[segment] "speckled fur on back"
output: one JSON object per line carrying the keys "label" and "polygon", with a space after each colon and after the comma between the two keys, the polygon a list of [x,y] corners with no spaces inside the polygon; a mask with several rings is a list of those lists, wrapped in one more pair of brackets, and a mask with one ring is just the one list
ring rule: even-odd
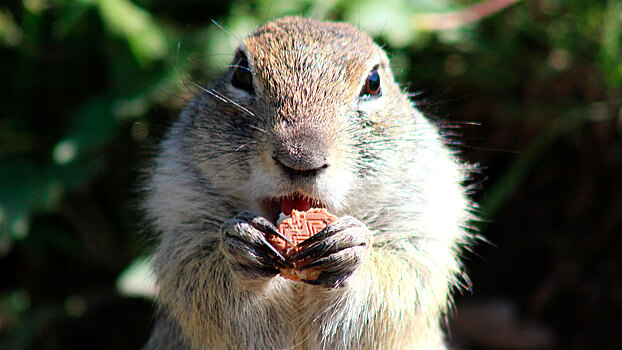
{"label": "speckled fur on back", "polygon": [[[412,104],[394,81],[386,54],[365,34],[348,24],[319,22],[293,16],[266,24],[242,41],[237,55],[246,57],[252,74],[253,92],[244,91],[231,84],[237,63],[191,102],[163,139],[147,182],[144,204],[148,220],[159,234],[155,260],[161,316],[145,349],[444,349],[446,344],[439,324],[450,303],[450,294],[461,278],[460,248],[470,240],[464,228],[470,216],[470,205],[462,185],[468,168],[456,160],[436,129]],[[357,247],[355,270],[328,287],[287,280],[279,276],[248,273],[239,267],[224,237],[231,228],[232,219],[245,210],[274,221],[274,214],[269,204],[294,193],[316,200],[337,216],[356,218],[348,237],[369,236]],[[281,153],[295,161],[321,159],[327,162],[314,176],[286,175],[277,158]],[[377,70],[381,83],[381,95],[371,97],[360,93],[370,71]]]}

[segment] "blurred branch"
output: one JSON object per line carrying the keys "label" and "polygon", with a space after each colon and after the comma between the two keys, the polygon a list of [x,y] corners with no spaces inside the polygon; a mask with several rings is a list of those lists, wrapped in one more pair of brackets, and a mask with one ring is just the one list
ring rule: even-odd
{"label": "blurred branch", "polygon": [[455,11],[441,14],[427,13],[414,15],[412,22],[414,29],[421,31],[433,31],[460,28],[465,25],[479,21],[522,0],[489,0]]}

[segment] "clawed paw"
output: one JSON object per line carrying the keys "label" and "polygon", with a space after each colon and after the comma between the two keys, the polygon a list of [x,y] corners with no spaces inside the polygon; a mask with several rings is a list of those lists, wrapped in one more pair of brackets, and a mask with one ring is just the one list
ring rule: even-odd
{"label": "clawed paw", "polygon": [[264,218],[248,211],[244,211],[224,223],[221,229],[221,248],[224,254],[229,260],[234,271],[238,276],[242,276],[248,279],[254,279],[264,277],[270,277],[279,273],[281,268],[287,268],[292,266],[284,256],[267,241],[266,234],[282,236],[271,222]]}
{"label": "clawed paw", "polygon": [[294,266],[294,271],[299,271],[295,274],[301,277],[302,282],[313,285],[318,285],[331,288],[343,286],[349,277],[355,272],[365,259],[371,242],[371,233],[363,223],[349,216],[344,216],[328,226],[323,230],[298,245],[299,253],[289,258],[287,262]]}

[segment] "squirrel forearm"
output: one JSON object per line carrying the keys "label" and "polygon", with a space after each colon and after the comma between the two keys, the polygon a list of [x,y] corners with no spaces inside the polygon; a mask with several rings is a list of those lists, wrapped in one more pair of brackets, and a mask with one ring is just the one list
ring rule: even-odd
{"label": "squirrel forearm", "polygon": [[[196,340],[200,339],[203,344],[226,344],[228,348],[262,349],[280,343],[286,344],[288,338],[281,335],[291,331],[291,310],[287,309],[292,292],[286,292],[287,285],[273,278],[247,285],[240,284],[233,275],[229,265],[216,243],[211,240],[196,241],[182,245],[174,244],[167,246],[163,245],[156,255],[156,263],[159,282],[159,302],[165,306],[166,311],[184,330],[187,338]],[[240,338],[240,334],[253,335]],[[206,237],[198,234],[189,237]]]}
{"label": "squirrel forearm", "polygon": [[312,324],[308,328],[316,331],[315,337],[331,349],[347,349],[353,346],[365,348],[377,348],[377,344],[386,344],[381,348],[392,349],[410,349],[414,347],[428,349],[443,348],[443,336],[437,323],[438,317],[448,302],[448,289],[446,282],[449,272],[438,266],[428,266],[423,264],[423,251],[420,257],[410,255],[405,252],[377,248],[372,250],[366,262],[352,278],[347,287],[309,293],[307,308],[311,310],[323,310],[316,315],[309,315],[308,321]]}

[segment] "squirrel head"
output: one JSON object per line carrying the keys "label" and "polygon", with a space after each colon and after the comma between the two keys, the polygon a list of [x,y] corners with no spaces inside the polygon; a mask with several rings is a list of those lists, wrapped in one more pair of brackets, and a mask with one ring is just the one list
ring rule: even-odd
{"label": "squirrel head", "polygon": [[413,124],[413,107],[394,81],[386,54],[369,36],[348,24],[316,21],[298,17],[287,17],[266,24],[244,39],[237,49],[229,70],[216,82],[210,85],[185,112],[193,118],[193,140],[203,140],[202,146],[193,147],[200,168],[211,184],[237,197],[250,197],[253,203],[243,203],[269,218],[275,218],[282,207],[326,207],[334,211],[343,210],[348,204],[348,194],[354,191],[366,191],[366,187],[375,182],[378,174],[394,168],[391,163],[398,148],[394,141],[404,137],[408,125]]}

